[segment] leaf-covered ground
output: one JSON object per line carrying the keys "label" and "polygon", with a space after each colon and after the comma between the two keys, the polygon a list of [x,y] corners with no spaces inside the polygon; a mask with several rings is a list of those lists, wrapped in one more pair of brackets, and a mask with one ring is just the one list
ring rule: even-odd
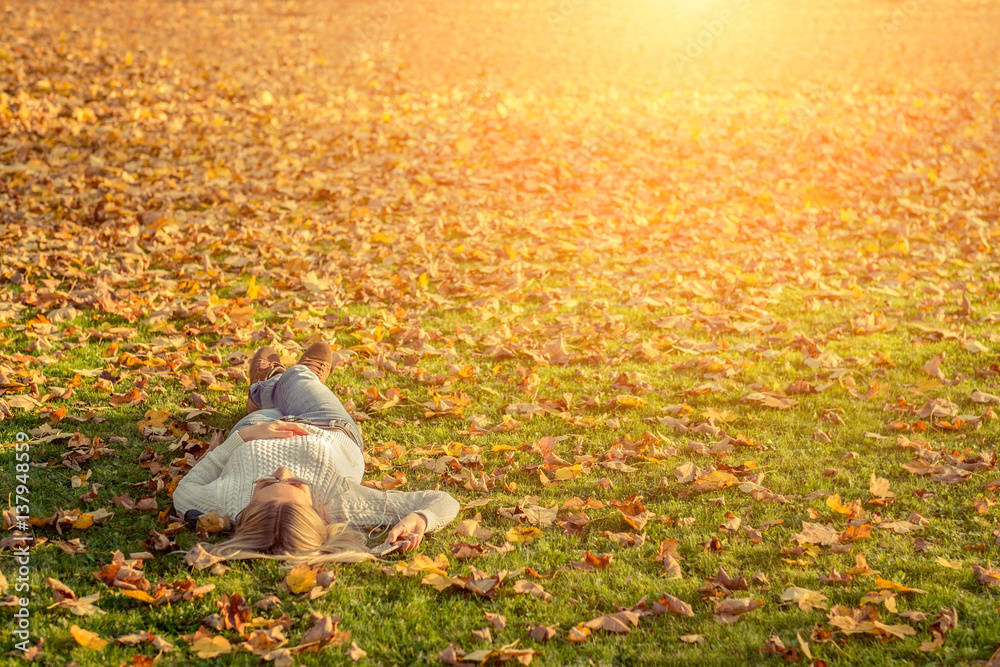
{"label": "leaf-covered ground", "polygon": [[[1000,114],[996,4],[971,2],[560,2],[87,2],[15,0],[0,8],[0,478],[9,496],[0,544],[6,661],[14,661],[15,597],[29,595],[32,655],[40,665],[183,664],[214,656],[223,664],[375,664],[519,662],[541,664],[975,664],[990,660],[1000,641],[1000,470],[996,469],[1000,376]],[[209,565],[190,549],[200,538],[171,517],[170,492],[180,477],[244,411],[248,355],[269,342],[291,360],[318,337],[336,345],[338,364],[328,383],[357,415],[369,445],[367,479],[382,488],[448,490],[464,505],[458,520],[403,558],[289,574],[270,562]],[[20,504],[28,504],[33,544],[25,594],[14,557]],[[17,469],[17,433],[30,433],[29,467]],[[199,536],[219,540],[218,525],[206,520]]]}

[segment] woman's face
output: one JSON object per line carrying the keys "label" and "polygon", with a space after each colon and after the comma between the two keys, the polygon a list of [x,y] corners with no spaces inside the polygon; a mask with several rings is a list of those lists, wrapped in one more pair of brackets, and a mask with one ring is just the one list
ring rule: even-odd
{"label": "woman's face", "polygon": [[[274,500],[312,506],[311,488],[307,485],[302,485],[285,481],[272,482],[266,481],[256,482],[250,501],[253,502],[264,502]],[[287,480],[294,477],[290,470],[284,467],[280,467],[271,475],[278,480]]]}

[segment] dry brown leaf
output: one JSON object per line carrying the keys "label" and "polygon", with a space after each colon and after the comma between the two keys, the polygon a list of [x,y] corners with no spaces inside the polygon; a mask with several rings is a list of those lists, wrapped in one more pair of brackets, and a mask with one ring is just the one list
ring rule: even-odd
{"label": "dry brown leaf", "polygon": [[603,615],[590,620],[584,623],[584,626],[593,630],[599,629],[608,632],[626,634],[631,632],[631,626],[637,626],[639,621],[640,615],[635,612],[624,610],[616,613]]}
{"label": "dry brown leaf", "polygon": [[506,619],[504,615],[497,613],[488,612],[484,612],[486,619],[491,623],[499,630],[503,630],[506,626]]}
{"label": "dry brown leaf", "polygon": [[305,633],[298,645],[289,649],[293,655],[305,652],[314,652],[330,646],[337,647],[350,640],[351,633],[347,631],[342,631],[337,628],[340,618],[322,614],[318,612],[313,612],[312,617],[314,623]]}
{"label": "dry brown leaf", "polygon": [[669,612],[677,615],[689,617],[694,617],[694,613],[691,606],[685,602],[677,598],[666,593],[663,593],[658,601],[653,604],[652,608],[655,613],[664,613]]}
{"label": "dry brown leaf", "polygon": [[590,571],[607,569],[610,565],[614,555],[608,553],[597,555],[592,554],[585,550],[583,560],[579,562],[571,562],[569,565],[574,568],[586,571]]}
{"label": "dry brown leaf", "polygon": [[367,652],[360,648],[356,643],[352,641],[349,649],[348,650],[347,654],[352,660],[356,662],[362,659],[367,656]]}
{"label": "dry brown leaf", "polygon": [[764,602],[754,600],[750,598],[729,598],[715,605],[715,614],[722,616],[730,616],[734,617],[758,608],[764,605]]}
{"label": "dry brown leaf", "polygon": [[225,559],[214,555],[208,552],[200,543],[196,543],[184,556],[183,561],[185,564],[190,566],[195,570],[203,570],[216,564],[225,561]]}
{"label": "dry brown leaf", "polygon": [[668,579],[678,579],[683,578],[683,575],[680,564],[673,556],[667,555],[662,558],[664,566],[665,573]]}
{"label": "dry brown leaf", "polygon": [[878,477],[872,472],[870,479],[869,486],[869,490],[873,497],[880,500],[890,500],[896,498],[896,494],[889,490],[889,482],[887,479]]}
{"label": "dry brown leaf", "polygon": [[840,543],[840,536],[839,532],[828,526],[820,524],[803,521],[802,526],[802,531],[793,535],[792,538],[800,544],[815,544],[827,546]]}
{"label": "dry brown leaf", "polygon": [[800,609],[807,612],[817,609],[825,609],[827,605],[826,603],[828,598],[820,592],[789,585],[781,595],[783,601],[796,603]]}
{"label": "dry brown leaf", "polygon": [[992,588],[1000,588],[1000,568],[984,567],[974,563],[972,567],[976,579],[982,584]]}
{"label": "dry brown leaf", "polygon": [[554,599],[552,595],[544,590],[544,588],[538,583],[523,579],[514,582],[514,592],[521,594],[528,594],[538,598],[546,602],[552,601]]}
{"label": "dry brown leaf", "polygon": [[567,640],[576,643],[587,642],[592,631],[589,628],[585,627],[584,623],[580,623],[570,629],[566,637]]}
{"label": "dry brown leaf", "polygon": [[528,631],[530,636],[535,640],[542,642],[547,641],[552,638],[557,634],[555,626],[540,626],[531,626]]}
{"label": "dry brown leaf", "polygon": [[652,512],[647,510],[643,504],[641,495],[635,495],[620,501],[612,499],[609,503],[616,508],[622,515],[628,524],[633,528],[641,531],[649,520],[655,516]]}

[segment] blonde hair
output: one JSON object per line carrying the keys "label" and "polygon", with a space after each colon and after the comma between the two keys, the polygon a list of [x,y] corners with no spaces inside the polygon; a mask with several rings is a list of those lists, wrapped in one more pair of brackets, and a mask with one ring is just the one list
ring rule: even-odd
{"label": "blonde hair", "polygon": [[328,524],[312,506],[275,500],[260,502],[252,502],[238,515],[233,536],[227,540],[216,545],[206,546],[206,550],[214,555],[230,560],[261,558],[284,561],[290,566],[301,564],[315,565],[328,562],[359,562],[378,559],[367,547],[364,533],[350,528],[344,523]]}

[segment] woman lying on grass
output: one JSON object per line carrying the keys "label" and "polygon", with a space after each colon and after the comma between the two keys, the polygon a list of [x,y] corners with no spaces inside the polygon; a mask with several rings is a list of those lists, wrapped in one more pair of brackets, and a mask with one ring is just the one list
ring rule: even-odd
{"label": "woman lying on grass", "polygon": [[250,384],[246,415],[231,430],[226,440],[206,454],[178,484],[172,496],[176,510],[183,516],[192,510],[229,516],[236,523],[233,537],[207,550],[229,560],[260,557],[283,560],[289,563],[356,562],[375,558],[358,527],[395,524],[376,553],[417,548],[424,534],[442,528],[456,517],[460,503],[443,491],[385,492],[360,485],[364,471],[363,442],[359,429],[333,392],[324,384],[332,366],[332,349],[325,343],[315,343],[303,354],[298,363],[285,370],[275,350],[268,345],[258,350],[250,361]]}

